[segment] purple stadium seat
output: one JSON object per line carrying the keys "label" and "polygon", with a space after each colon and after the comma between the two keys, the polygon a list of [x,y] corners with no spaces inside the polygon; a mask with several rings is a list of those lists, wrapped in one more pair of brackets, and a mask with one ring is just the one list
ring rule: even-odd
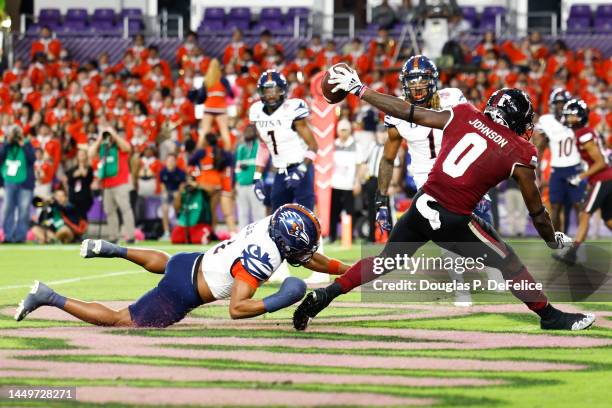
{"label": "purple stadium seat", "polygon": [[232,7],[227,17],[227,21],[234,20],[243,20],[250,21],[251,17],[251,12],[250,8],[246,7]]}
{"label": "purple stadium seat", "polygon": [[205,9],[204,14],[203,20],[208,21],[214,21],[212,20],[223,21],[225,18],[225,11],[223,8],[219,7],[211,7]]}
{"label": "purple stadium seat", "polygon": [[591,26],[590,25],[590,17],[570,17],[567,23],[568,31],[573,32],[582,32],[590,30]]}
{"label": "purple stadium seat", "polygon": [[125,8],[121,10],[120,16],[123,18],[127,16],[127,17],[132,18],[142,18],[142,10],[138,8]]}
{"label": "purple stadium seat", "polygon": [[602,5],[599,5],[596,10],[595,14],[597,18],[604,17],[612,17],[612,4],[606,4]]}
{"label": "purple stadium seat", "polygon": [[612,16],[599,16],[595,18],[594,25],[595,31],[600,32],[612,32]]}
{"label": "purple stadium seat", "polygon": [[30,23],[32,24],[29,24],[26,31],[26,35],[29,36],[39,36],[40,32],[40,27],[39,25],[35,23]]}
{"label": "purple stadium seat", "polygon": [[572,5],[570,8],[570,15],[569,13],[570,18],[577,17],[585,17],[590,18],[591,16],[591,9],[589,5],[583,4],[581,5]]}
{"label": "purple stadium seat", "polygon": [[285,17],[293,19],[296,16],[300,16],[300,18],[306,19],[309,17],[310,11],[308,8],[304,7],[289,7]]}
{"label": "purple stadium seat", "polygon": [[473,29],[476,25],[477,21],[477,15],[476,8],[472,6],[464,6],[466,7],[461,7],[463,18],[465,20],[469,22]]}
{"label": "purple stadium seat", "polygon": [[78,8],[79,9],[74,9],[70,8],[72,9],[68,9],[66,14],[64,18],[65,23],[71,21],[81,21],[86,22],[88,19],[88,14],[86,9]]}
{"label": "purple stadium seat", "polygon": [[92,17],[92,22],[95,21],[102,22],[100,21],[110,22],[114,22],[116,15],[115,16],[115,11],[111,8],[98,8],[100,9],[95,9],[93,14]]}
{"label": "purple stadium seat", "polygon": [[266,7],[261,9],[260,16],[260,21],[267,20],[274,20],[280,22],[281,22],[282,18],[282,13],[280,8],[278,7]]}
{"label": "purple stadium seat", "polygon": [[225,25],[225,28],[231,31],[236,28],[241,29],[239,30],[245,31],[250,29],[250,21],[248,20],[228,20]]}
{"label": "purple stadium seat", "polygon": [[61,14],[59,9],[52,8],[54,9],[41,9],[38,20],[41,25],[48,25],[54,23],[59,26],[61,19]]}
{"label": "purple stadium seat", "polygon": [[479,25],[479,29],[482,31],[495,31],[496,27],[496,20],[494,15],[492,16],[484,16],[482,17]]}
{"label": "purple stadium seat", "polygon": [[141,32],[143,28],[142,22],[139,20],[135,20],[131,18],[130,18],[128,22],[128,35],[132,36]]}
{"label": "purple stadium seat", "polygon": [[493,17],[499,14],[504,15],[506,14],[506,10],[505,7],[499,6],[485,6],[483,10],[482,17],[489,17],[493,16]]}
{"label": "purple stadium seat", "polygon": [[204,20],[197,29],[198,35],[208,36],[206,35],[222,35],[226,32],[223,21],[219,20]]}
{"label": "purple stadium seat", "polygon": [[68,30],[69,32],[74,33],[84,31],[87,29],[87,25],[85,21],[66,21],[63,27],[64,28]]}

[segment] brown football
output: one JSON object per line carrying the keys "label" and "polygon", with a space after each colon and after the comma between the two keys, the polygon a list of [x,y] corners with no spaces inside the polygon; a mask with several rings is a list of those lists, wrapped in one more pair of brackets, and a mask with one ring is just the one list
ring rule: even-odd
{"label": "brown football", "polygon": [[[335,104],[340,102],[344,100],[348,93],[343,90],[339,90],[333,94],[331,91],[337,85],[328,83],[328,81],[330,78],[329,71],[326,72],[321,82],[321,88],[324,99],[330,104]],[[350,69],[347,64],[343,63],[337,63],[329,69],[334,69],[337,67],[342,66],[348,69]]]}

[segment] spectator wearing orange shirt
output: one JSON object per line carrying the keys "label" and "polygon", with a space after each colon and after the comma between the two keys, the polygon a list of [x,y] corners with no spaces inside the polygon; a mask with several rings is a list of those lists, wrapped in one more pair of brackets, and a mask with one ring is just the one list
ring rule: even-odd
{"label": "spectator wearing orange shirt", "polygon": [[231,41],[226,47],[223,54],[222,61],[223,65],[236,64],[242,56],[244,52],[247,48],[246,44],[242,40],[243,34],[241,30],[236,28],[232,33]]}
{"label": "spectator wearing orange shirt", "polygon": [[55,60],[60,57],[60,53],[62,46],[61,42],[57,39],[52,38],[52,33],[51,29],[47,26],[43,26],[40,31],[40,37],[32,43],[31,48],[31,56],[34,57],[37,53],[41,53],[46,56],[50,60]]}
{"label": "spectator wearing orange shirt", "polygon": [[255,45],[253,55],[255,62],[262,62],[266,54],[268,48],[272,47],[276,49],[278,53],[282,56],[284,53],[284,49],[282,45],[276,42],[274,42],[270,31],[266,29],[261,32],[260,37],[260,41]]}
{"label": "spectator wearing orange shirt", "polygon": [[189,55],[193,48],[198,48],[197,34],[192,31],[188,32],[182,45],[178,48],[176,56],[176,62],[181,68],[184,61]]}

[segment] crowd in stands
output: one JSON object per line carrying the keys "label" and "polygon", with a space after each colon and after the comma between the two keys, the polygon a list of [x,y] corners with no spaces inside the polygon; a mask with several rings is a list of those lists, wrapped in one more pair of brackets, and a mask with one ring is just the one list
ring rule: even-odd
{"label": "crowd in stands", "polygon": [[[135,227],[146,228],[146,237],[171,239],[175,242],[201,241],[222,236],[217,222],[221,213],[230,234],[252,218],[266,212],[246,198],[235,200],[245,188],[251,188],[253,160],[248,160],[257,142],[248,121],[248,107],[257,99],[256,80],[267,68],[281,71],[289,81],[289,96],[310,100],[309,80],[318,72],[340,61],[355,67],[364,82],[377,91],[401,95],[398,71],[402,62],[415,51],[405,47],[394,62],[398,42],[383,28],[375,39],[365,42],[356,37],[340,49],[334,40],[314,36],[299,47],[294,58],[286,57],[283,47],[265,30],[254,48],[246,47],[239,30],[235,30],[220,59],[213,58],[199,45],[196,33],[188,33],[172,61],[160,59],[159,50],[138,34],[119,62],[111,63],[106,53],[79,64],[48,28],[43,28],[31,48],[31,61],[18,60],[2,73],[0,88],[0,161],[24,159],[25,176],[3,166],[5,242],[23,242],[30,215],[28,206],[33,196],[43,197],[43,203],[52,202],[53,191],[61,189],[67,193],[69,205],[62,201],[55,218],[73,223],[88,219],[95,195],[102,195],[111,240],[133,240]],[[561,39],[548,47],[537,31],[518,42],[497,39],[488,31],[474,50],[456,41],[447,44],[453,63],[441,69],[441,87],[459,87],[470,102],[481,108],[494,90],[507,86],[522,88],[529,93],[539,114],[548,111],[548,96],[554,87],[563,87],[589,104],[591,112],[590,124],[609,139],[612,122],[612,58],[604,56],[596,49],[569,49]],[[374,134],[382,123],[381,114],[351,95],[338,110],[344,132]],[[161,202],[158,227],[150,227],[146,207],[152,197]],[[195,225],[210,226],[204,234],[189,229]],[[44,240],[55,239],[39,232],[37,238]],[[67,218],[66,205],[75,207]],[[358,171],[359,177],[369,177]]]}

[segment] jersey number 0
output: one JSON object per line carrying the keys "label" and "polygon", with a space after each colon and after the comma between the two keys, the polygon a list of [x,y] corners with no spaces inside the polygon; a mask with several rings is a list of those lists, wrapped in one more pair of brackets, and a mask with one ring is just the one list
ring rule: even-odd
{"label": "jersey number 0", "polygon": [[461,177],[466,172],[470,165],[474,163],[484,152],[487,148],[487,141],[478,134],[476,133],[466,133],[451,150],[442,165],[443,171],[448,175],[454,178]]}

